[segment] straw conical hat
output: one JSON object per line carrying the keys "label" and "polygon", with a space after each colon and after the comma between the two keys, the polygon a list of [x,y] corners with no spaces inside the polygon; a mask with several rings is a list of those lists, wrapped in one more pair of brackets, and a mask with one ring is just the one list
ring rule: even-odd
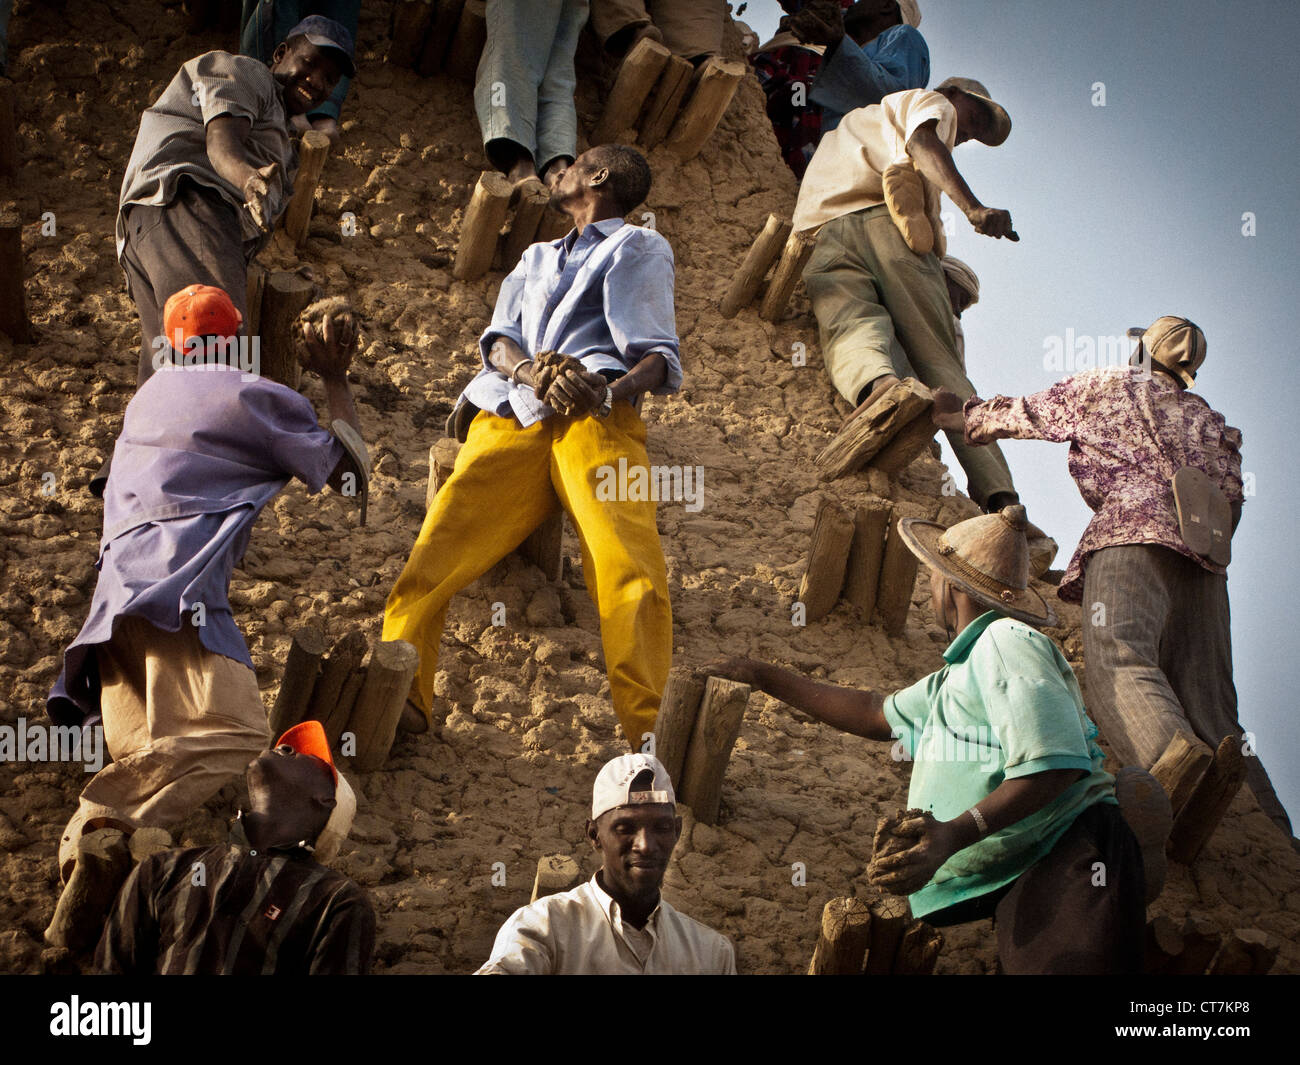
{"label": "straw conical hat", "polygon": [[1029,554],[1025,530],[1028,524],[1024,507],[1018,504],[1005,508],[996,514],[984,515],[961,522],[947,529],[940,524],[916,518],[900,521],[899,532],[909,549],[925,564],[982,605],[1035,626],[1054,625],[1057,618],[1049,605],[1029,585]]}

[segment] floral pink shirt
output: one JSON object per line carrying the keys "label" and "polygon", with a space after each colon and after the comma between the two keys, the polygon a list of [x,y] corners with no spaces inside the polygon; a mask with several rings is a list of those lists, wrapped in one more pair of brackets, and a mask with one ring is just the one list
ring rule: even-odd
{"label": "floral pink shirt", "polygon": [[1243,435],[1196,394],[1180,389],[1174,380],[1161,373],[1146,374],[1122,367],[1081,372],[1031,396],[1013,399],[1001,395],[984,402],[974,395],[964,404],[967,442],[977,445],[1004,438],[1037,439],[1070,443],[1068,467],[1085,501],[1094,512],[1057,592],[1064,601],[1082,602],[1084,568],[1091,553],[1105,547],[1132,544],[1156,544],[1184,554],[1212,572],[1222,574],[1227,571],[1193,553],[1180,537],[1171,483],[1174,473],[1184,465],[1200,469],[1235,503],[1243,500],[1240,449]]}

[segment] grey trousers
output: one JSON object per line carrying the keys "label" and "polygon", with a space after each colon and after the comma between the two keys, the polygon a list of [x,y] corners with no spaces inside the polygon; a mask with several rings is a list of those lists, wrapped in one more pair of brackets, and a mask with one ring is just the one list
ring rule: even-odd
{"label": "grey trousers", "polygon": [[576,158],[577,122],[574,98],[576,83],[574,59],[578,38],[588,16],[588,0],[489,0],[487,11],[487,40],[477,70],[474,97],[476,110],[486,150],[493,165],[501,165],[492,142],[506,140],[528,149],[540,174],[557,157]]}
{"label": "grey trousers", "polygon": [[[1150,769],[1176,732],[1187,729],[1213,749],[1228,735],[1241,737],[1232,667],[1229,606],[1226,577],[1211,573],[1175,551],[1157,545],[1139,544],[1103,548],[1090,555],[1084,575],[1083,636],[1089,712],[1122,762]],[[1258,756],[1249,756],[1247,781],[1265,814],[1291,837],[1291,823]]]}
{"label": "grey trousers", "polygon": [[237,210],[216,191],[183,177],[171,202],[161,206],[138,204],[129,207],[125,220],[126,240],[121,260],[140,319],[142,342],[137,378],[137,388],[152,376],[155,339],[163,334],[163,310],[168,297],[191,284],[207,284],[226,291],[246,323],[247,319],[247,266],[256,250],[255,243],[243,244]]}

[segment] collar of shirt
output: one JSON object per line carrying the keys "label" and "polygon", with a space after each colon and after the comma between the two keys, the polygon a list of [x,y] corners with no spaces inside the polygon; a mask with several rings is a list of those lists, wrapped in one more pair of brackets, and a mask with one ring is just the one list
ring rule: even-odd
{"label": "collar of shirt", "polygon": [[991,623],[999,619],[1002,615],[995,611],[989,610],[968,624],[943,653],[943,658],[947,663],[952,664],[962,661],[968,656],[974,644]]}
{"label": "collar of shirt", "polygon": [[620,904],[604,890],[599,880],[599,871],[589,881],[593,893],[614,930],[623,935],[625,929],[649,934],[653,941],[656,936],[658,920],[664,904],[661,894],[653,910],[647,919],[643,931],[623,922]]}

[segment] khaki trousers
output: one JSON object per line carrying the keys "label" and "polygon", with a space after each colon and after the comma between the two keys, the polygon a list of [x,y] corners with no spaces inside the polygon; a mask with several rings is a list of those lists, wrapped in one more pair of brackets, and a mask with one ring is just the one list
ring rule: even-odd
{"label": "khaki trousers", "polygon": [[652,23],[662,33],[666,47],[674,54],[690,59],[700,56],[722,54],[723,21],[728,17],[726,0],[591,0],[591,25],[603,47],[611,37],[629,27],[640,27]]}
{"label": "khaki trousers", "polygon": [[243,664],[202,648],[197,629],[185,623],[177,633],[163,632],[139,617],[122,617],[110,642],[95,649],[102,686],[101,703],[105,745],[113,760],[92,778],[81,794],[78,809],[66,828],[59,847],[60,870],[66,874],[74,863],[79,835],[107,823],[126,829],[149,826],[171,829],[231,780],[242,776],[250,762],[269,745],[269,728],[254,673]]}
{"label": "khaki trousers", "polygon": [[656,524],[655,502],[600,498],[601,468],[618,469],[619,460],[649,469],[644,425],[631,404],[618,401],[607,418],[553,416],[522,429],[516,419],[480,413],[471,424],[454,471],[435,498],[407,562],[387,601],[382,639],[409,641],[421,652],[412,698],[427,715],[432,707],[440,641],[450,598],[508,554],[560,505],[570,516],[581,543],[585,583],[598,611],[612,703],[633,751],[653,728],[672,656],[672,623],[664,558]]}
{"label": "khaki trousers", "polygon": [[[884,204],[835,218],[823,226],[803,275],[818,322],[823,361],[834,386],[855,407],[865,387],[882,375],[901,372],[890,352],[896,339],[918,379],[930,388],[946,387],[964,401],[975,392],[963,368],[956,341],[953,316],[942,269],[936,255],[918,256],[908,248]],[[946,434],[967,476],[969,497],[981,505],[994,493],[1015,491],[1008,466],[997,444],[968,446],[962,433]]]}

